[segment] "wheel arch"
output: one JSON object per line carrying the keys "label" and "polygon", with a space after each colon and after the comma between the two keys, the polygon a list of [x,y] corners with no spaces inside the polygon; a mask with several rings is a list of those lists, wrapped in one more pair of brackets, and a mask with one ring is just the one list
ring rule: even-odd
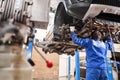
{"label": "wheel arch", "polygon": [[64,24],[69,24],[73,22],[73,17],[67,14],[67,9],[66,9],[64,4],[62,3],[64,2],[60,2],[58,6],[55,14],[54,23],[54,27],[53,32],[54,30],[54,35],[57,35],[55,34],[59,35],[59,37],[63,35],[60,35],[60,26],[62,26]]}

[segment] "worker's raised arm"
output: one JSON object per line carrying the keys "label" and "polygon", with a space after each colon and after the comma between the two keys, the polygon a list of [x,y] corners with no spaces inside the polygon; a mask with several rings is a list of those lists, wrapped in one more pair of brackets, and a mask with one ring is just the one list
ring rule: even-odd
{"label": "worker's raised arm", "polygon": [[114,52],[113,43],[111,35],[110,30],[108,25],[105,25],[106,29],[107,39],[107,43],[106,41],[108,49],[108,50],[112,50],[110,51]]}
{"label": "worker's raised arm", "polygon": [[72,41],[76,44],[83,47],[88,47],[89,38],[88,40],[88,38],[84,39],[80,38],[77,37],[74,31],[76,29],[74,27],[70,27],[71,35]]}
{"label": "worker's raised arm", "polygon": [[112,37],[111,39],[110,35],[108,35],[106,45],[107,43],[108,49],[109,50],[111,50],[113,52],[114,51]]}

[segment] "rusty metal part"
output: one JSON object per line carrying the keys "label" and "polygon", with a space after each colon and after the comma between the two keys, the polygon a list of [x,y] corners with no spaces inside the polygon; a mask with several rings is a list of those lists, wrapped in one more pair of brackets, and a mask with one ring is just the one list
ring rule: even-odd
{"label": "rusty metal part", "polygon": [[[71,24],[73,26],[75,26],[75,33],[76,33],[78,37],[83,38],[91,38],[91,33],[96,30],[99,30],[102,34],[102,40],[105,41],[106,41],[108,35],[106,29],[106,27],[104,26],[108,25],[110,29],[111,36],[112,36],[114,44],[115,43],[120,43],[120,27],[118,25],[114,25],[113,23],[113,25],[104,23],[102,21],[95,18],[88,18],[87,20],[82,23],[80,23],[82,22],[77,20],[77,23],[75,19],[73,19],[73,23],[69,24],[62,24],[62,26],[59,26],[59,34],[55,34],[53,31],[53,34],[51,29],[51,33],[49,32],[48,36],[44,39],[47,40],[45,41],[50,40],[48,41],[53,40],[44,46],[48,47],[46,48],[44,47],[45,52],[57,52],[59,54],[64,54],[62,53],[67,54],[74,55],[74,50],[77,48],[82,49],[82,47],[78,47],[77,45],[73,45],[71,42],[72,38],[71,40],[70,32],[70,28]],[[82,26],[77,26],[81,24],[82,24],[84,25]],[[58,36],[54,36],[54,34],[56,35]]]}
{"label": "rusty metal part", "polygon": [[[120,25],[115,26],[117,25],[115,25],[107,24],[100,21],[97,20],[99,19],[90,19],[92,20],[87,20],[87,24],[86,22],[85,24],[80,31],[77,31],[77,35],[80,37],[87,38],[85,37],[90,37],[92,32],[96,30],[99,30],[103,35],[103,37],[107,36],[107,30],[106,25],[109,27],[111,35],[113,39],[113,42],[118,43],[119,43],[119,38],[120,40],[119,35],[120,37],[119,31],[120,33],[120,26],[119,28]],[[89,21],[90,21],[90,22],[89,23]]]}

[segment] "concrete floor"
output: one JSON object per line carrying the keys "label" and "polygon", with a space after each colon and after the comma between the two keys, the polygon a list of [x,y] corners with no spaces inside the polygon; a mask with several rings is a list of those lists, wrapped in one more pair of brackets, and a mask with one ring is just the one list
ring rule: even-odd
{"label": "concrete floor", "polygon": [[[72,77],[70,77],[70,79],[67,78],[69,77],[60,77],[56,80],[76,80],[75,79],[72,75]],[[32,80],[47,80],[49,79],[45,79],[35,78]],[[48,80],[52,80],[54,79],[50,79]]]}

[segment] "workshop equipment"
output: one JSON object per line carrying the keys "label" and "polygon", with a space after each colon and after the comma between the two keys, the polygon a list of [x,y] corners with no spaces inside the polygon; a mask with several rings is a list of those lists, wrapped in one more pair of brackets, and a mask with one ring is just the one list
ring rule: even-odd
{"label": "workshop equipment", "polygon": [[52,68],[53,67],[53,63],[45,58],[39,50],[34,46],[34,49],[38,52],[36,53],[40,53],[39,54],[46,63],[46,65],[48,68]]}
{"label": "workshop equipment", "polygon": [[[36,64],[32,61],[31,57],[32,59],[32,55],[33,45],[34,43],[33,42],[34,38],[35,30],[34,28],[30,28],[30,30],[31,30],[29,35],[28,35],[26,44],[28,47],[27,46],[26,58],[29,63],[33,66]],[[34,27],[34,22],[33,25]]]}
{"label": "workshop equipment", "polygon": [[[0,52],[0,73],[0,80],[32,80],[32,68],[31,66],[35,65],[31,58],[32,54],[33,45],[33,41],[34,37],[31,33],[30,29],[33,27],[38,28],[47,29],[48,22],[49,16],[49,6],[50,0],[0,0],[0,47],[1,49],[1,46],[5,46],[5,49],[1,51],[0,49]],[[28,37],[28,44],[26,43],[27,45],[23,44],[27,41],[25,41],[25,37]],[[50,67],[51,67],[51,63],[50,61],[46,61],[47,65]],[[27,62],[26,59],[27,57],[28,62]],[[31,65],[27,64],[29,63],[31,63]],[[34,27],[33,24],[32,24],[34,21]],[[27,55],[26,56],[26,57],[23,55]],[[10,49],[10,51],[7,50]],[[5,52],[6,51],[8,52]]]}
{"label": "workshop equipment", "polygon": [[111,61],[108,57],[107,63],[107,67],[109,80],[114,80],[113,77],[112,68],[113,70]]}
{"label": "workshop equipment", "polygon": [[112,45],[109,46],[113,48],[111,49],[110,50],[110,51],[113,56],[114,62],[113,61],[113,65],[112,67],[112,63],[109,57],[107,58],[107,62],[108,74],[109,80],[114,80],[112,71],[114,67],[115,69],[118,74],[118,71],[116,61],[115,53],[113,52],[115,52],[113,44],[113,40],[111,36],[110,30],[108,25],[105,26],[107,31],[108,35],[110,38],[112,42]]}
{"label": "workshop equipment", "polygon": [[80,80],[80,64],[79,53],[80,53],[77,49],[75,52],[75,61],[76,73],[76,80]]}
{"label": "workshop equipment", "polygon": [[[31,65],[34,66],[35,64],[32,60],[32,54],[33,46],[34,48],[37,52],[38,54],[39,52],[39,54],[46,63],[47,67],[49,68],[53,67],[53,63],[45,58],[41,53],[36,47],[36,44],[35,46],[33,42],[35,35],[33,35],[37,32],[36,31],[34,27],[30,28],[31,31],[29,32],[31,32],[28,37],[27,40],[26,44],[28,45],[27,51],[26,58]],[[36,26],[34,24],[33,22],[33,26]]]}
{"label": "workshop equipment", "polygon": [[110,38],[112,42],[112,46],[111,44],[112,49],[110,50],[113,56],[114,62],[115,60],[114,66],[117,72],[118,72],[117,66],[116,63],[116,59],[114,51],[115,53],[115,51],[113,43],[113,40],[111,35],[109,26],[107,24],[106,28],[107,26],[107,30]]}
{"label": "workshop equipment", "polygon": [[70,54],[68,57],[68,80],[70,80],[70,76],[71,78],[70,73],[70,67],[71,69],[70,65],[71,67],[70,63],[71,65]]}

